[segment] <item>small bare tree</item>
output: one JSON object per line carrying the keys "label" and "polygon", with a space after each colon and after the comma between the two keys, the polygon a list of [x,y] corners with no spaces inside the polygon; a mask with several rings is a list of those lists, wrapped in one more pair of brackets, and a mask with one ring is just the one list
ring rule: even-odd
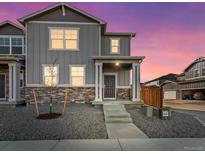
{"label": "small bare tree", "polygon": [[57,60],[58,59],[55,59],[51,66],[48,67],[49,79],[50,80],[46,85],[46,82],[44,82],[45,86],[46,86],[50,88],[50,99],[49,108],[50,106],[49,110],[50,108],[49,112],[52,113],[53,99],[53,95],[54,87],[55,89],[57,82],[55,81],[54,83],[54,81],[56,77],[57,70],[55,68]]}

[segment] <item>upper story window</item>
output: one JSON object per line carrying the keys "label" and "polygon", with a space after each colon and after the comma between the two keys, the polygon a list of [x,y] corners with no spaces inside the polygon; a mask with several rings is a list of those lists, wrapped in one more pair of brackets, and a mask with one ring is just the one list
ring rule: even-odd
{"label": "upper story window", "polygon": [[2,37],[0,35],[0,54],[21,54],[23,53],[24,43],[23,37],[12,36],[8,36]]}
{"label": "upper story window", "polygon": [[120,51],[120,39],[112,38],[111,39],[111,53],[116,54],[118,54]]}
{"label": "upper story window", "polygon": [[205,76],[205,68],[202,68],[202,76]]}
{"label": "upper story window", "polygon": [[50,28],[50,49],[58,49],[67,50],[65,49],[72,50],[79,50],[79,28]]}
{"label": "upper story window", "polygon": [[194,70],[194,77],[199,77],[200,74],[199,69],[195,69],[197,70]]}
{"label": "upper story window", "polygon": [[83,86],[85,83],[85,67],[83,66],[71,66],[71,85],[76,86]]}
{"label": "upper story window", "polygon": [[43,68],[43,77],[44,85],[47,86],[56,86],[58,83],[58,66],[54,65],[56,66],[52,65],[44,65]]}

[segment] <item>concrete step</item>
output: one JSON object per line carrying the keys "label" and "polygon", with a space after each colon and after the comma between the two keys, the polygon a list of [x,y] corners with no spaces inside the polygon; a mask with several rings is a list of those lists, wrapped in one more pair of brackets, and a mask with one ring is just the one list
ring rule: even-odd
{"label": "concrete step", "polygon": [[103,105],[103,110],[106,111],[126,111],[124,105]]}
{"label": "concrete step", "polygon": [[108,123],[132,123],[132,119],[129,117],[123,117],[117,118],[119,117],[113,117],[111,118],[105,117],[105,122]]}
{"label": "concrete step", "polygon": [[104,116],[109,118],[110,116],[110,118],[115,117],[120,118],[123,117],[121,118],[126,117],[130,118],[130,114],[126,112],[116,111],[115,112],[111,111],[105,111],[104,114]]}

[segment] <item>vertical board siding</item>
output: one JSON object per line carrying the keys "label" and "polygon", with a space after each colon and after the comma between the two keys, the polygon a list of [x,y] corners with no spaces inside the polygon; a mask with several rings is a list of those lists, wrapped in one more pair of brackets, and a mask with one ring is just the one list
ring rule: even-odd
{"label": "vertical board siding", "polygon": [[130,38],[128,35],[127,37],[123,36],[119,36],[115,37],[111,36],[102,36],[101,43],[101,54],[105,56],[109,56],[109,55],[113,56],[114,55],[110,53],[111,49],[110,46],[111,48],[111,44],[110,39],[113,38],[119,38],[120,40],[120,54],[118,55],[123,56],[130,56]]}
{"label": "vertical board siding", "polygon": [[[91,57],[99,54],[99,25],[79,25],[57,24],[46,24],[28,23],[28,44],[27,65],[28,69],[27,73],[28,79],[28,84],[42,84],[42,64],[52,64],[56,58],[57,62],[55,63],[59,64],[59,84],[69,84],[69,64],[78,65],[86,65],[86,71],[85,69],[86,75],[86,84],[94,84],[94,62]],[[49,50],[49,27],[76,27],[80,28],[79,33],[79,51],[57,50]]]}
{"label": "vertical board siding", "polygon": [[103,73],[117,73],[117,86],[129,86],[130,84],[130,70],[125,68],[121,68],[107,67],[103,67]]}
{"label": "vertical board siding", "polygon": [[152,106],[159,109],[162,108],[163,104],[163,95],[162,88],[158,87],[142,87],[141,90],[141,98],[144,102],[145,105]]}

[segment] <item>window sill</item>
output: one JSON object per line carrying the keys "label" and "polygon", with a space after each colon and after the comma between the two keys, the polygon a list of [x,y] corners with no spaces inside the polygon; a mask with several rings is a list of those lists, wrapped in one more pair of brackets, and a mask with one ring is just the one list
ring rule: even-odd
{"label": "window sill", "polygon": [[114,53],[110,52],[110,54],[114,55],[112,54],[116,55],[119,55],[121,53],[117,52],[119,53]]}
{"label": "window sill", "polygon": [[47,49],[50,51],[81,51],[78,49]]}

